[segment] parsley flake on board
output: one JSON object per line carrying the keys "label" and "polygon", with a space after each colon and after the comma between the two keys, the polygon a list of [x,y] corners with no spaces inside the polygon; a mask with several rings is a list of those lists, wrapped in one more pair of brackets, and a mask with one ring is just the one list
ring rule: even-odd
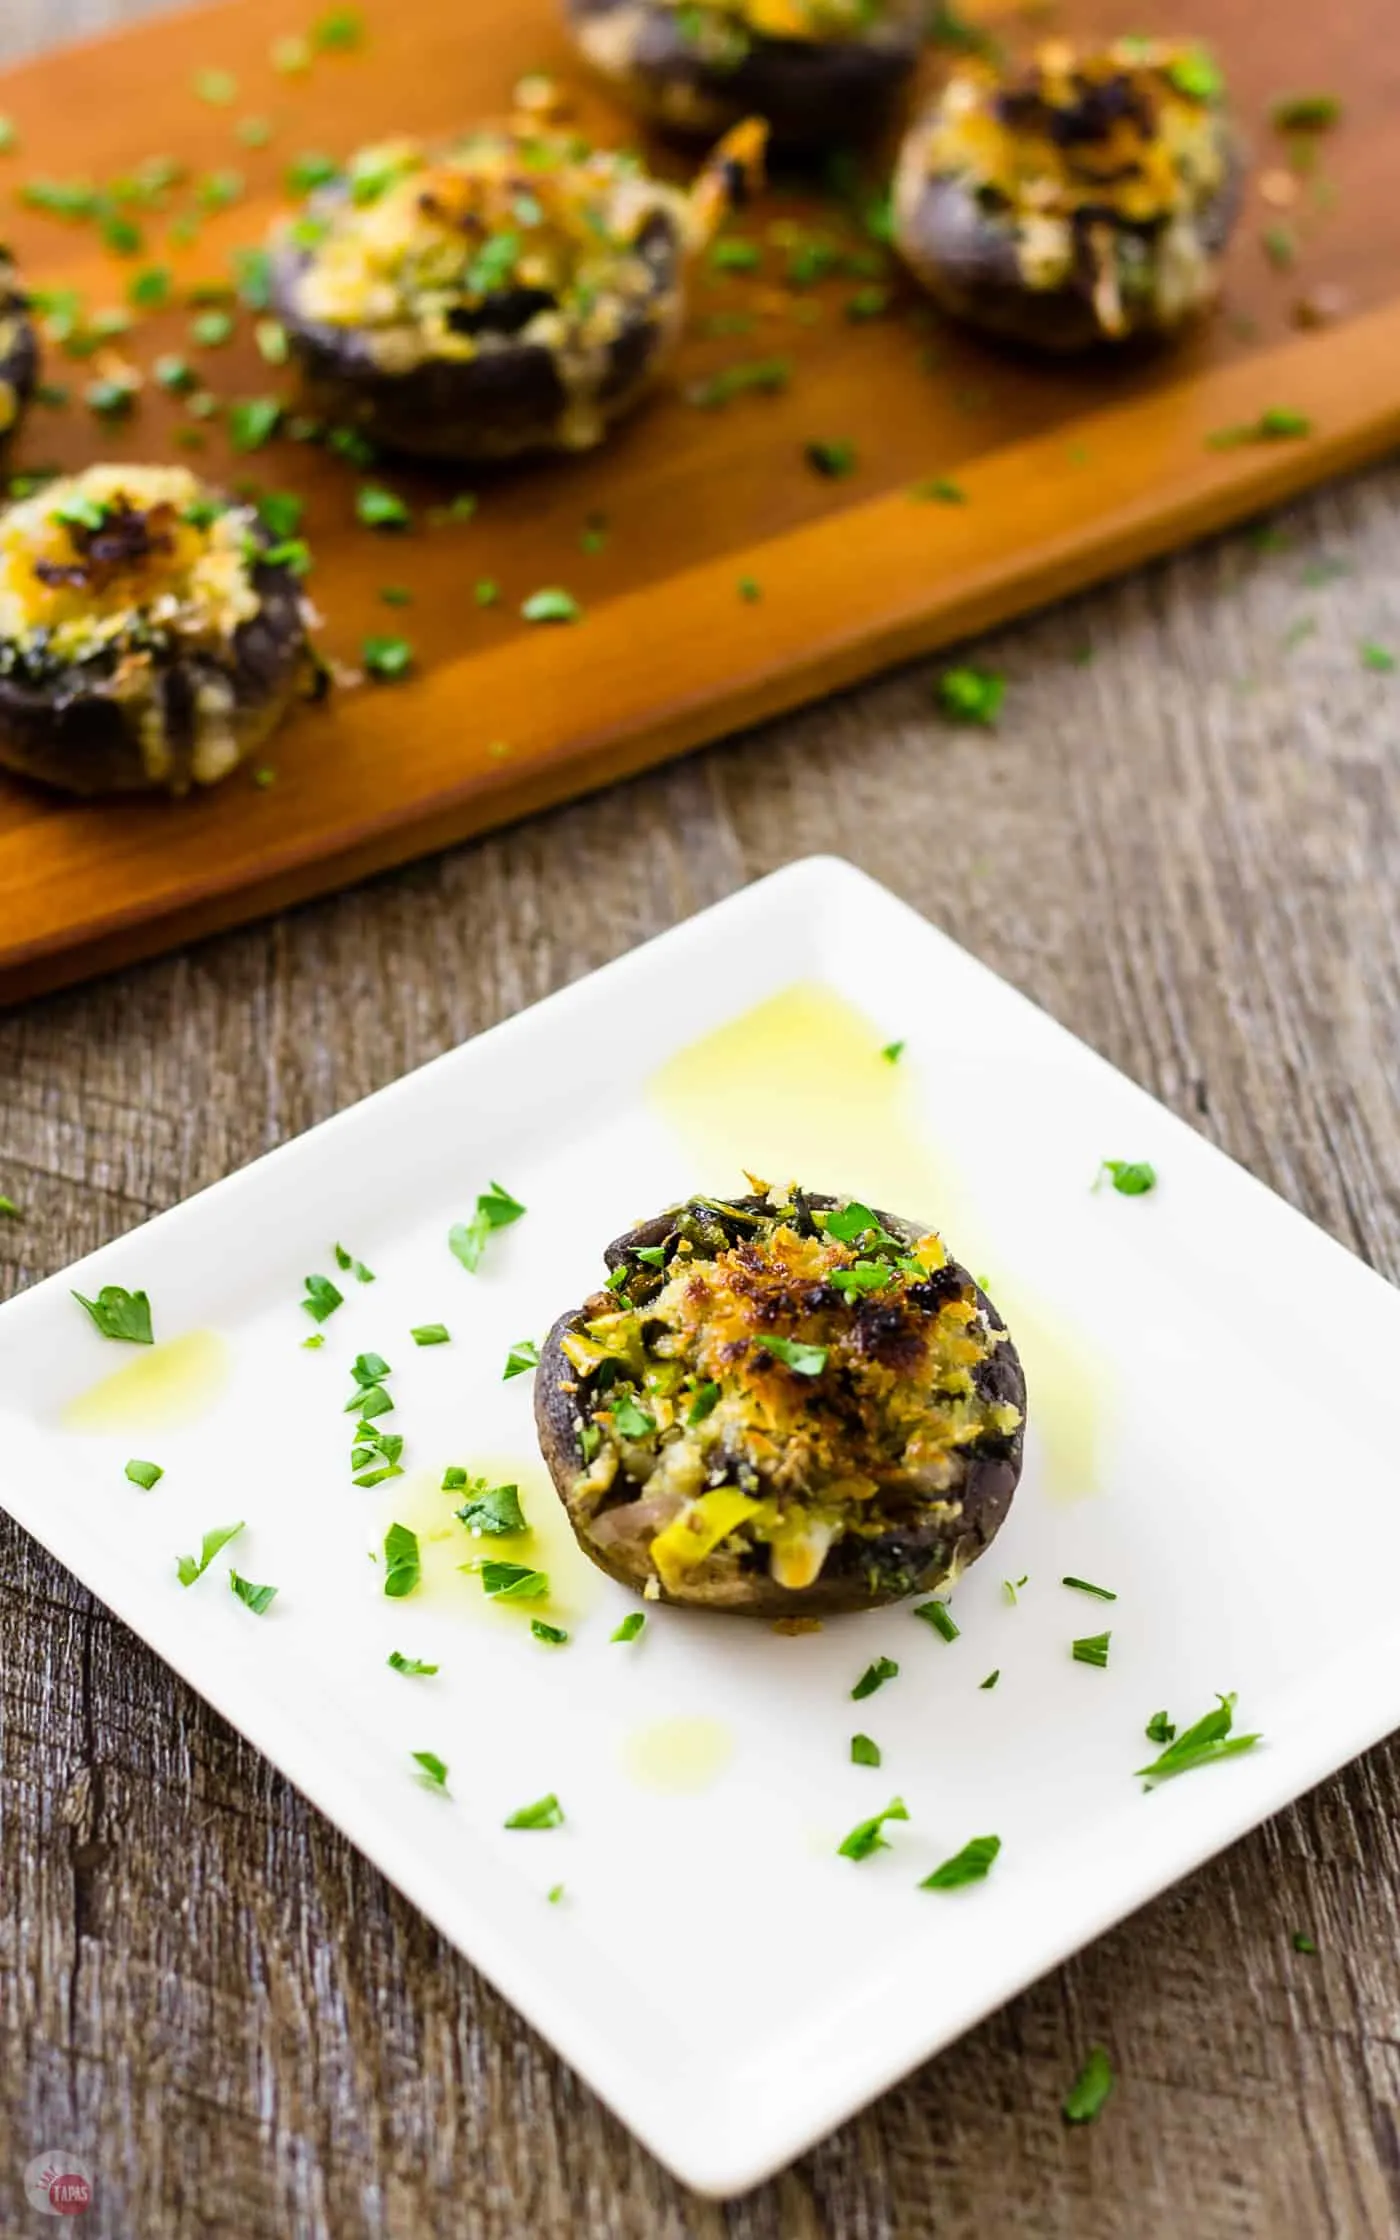
{"label": "parsley flake on board", "polygon": [[878,1768],[882,1762],[882,1755],[879,1746],[869,1737],[861,1732],[851,1737],[850,1748],[851,1762],[862,1766]]}
{"label": "parsley flake on board", "polygon": [[560,624],[577,622],[584,612],[579,602],[566,590],[558,587],[547,587],[532,594],[524,601],[520,610],[522,619],[531,624]]}
{"label": "parsley flake on board", "polygon": [[899,1667],[897,1662],[882,1655],[871,1663],[851,1690],[851,1700],[864,1700],[889,1680],[898,1675]]}
{"label": "parsley flake on board", "polygon": [[1363,666],[1374,673],[1391,675],[1397,668],[1397,658],[1395,654],[1375,641],[1368,640],[1361,643],[1360,656]]}
{"label": "parsley flake on board", "polygon": [[1308,1956],[1316,1956],[1318,1952],[1318,1947],[1312,1937],[1305,1932],[1295,1930],[1291,1940],[1294,1949],[1301,1954]]}
{"label": "parsley flake on board", "polygon": [[1106,1176],[1117,1193],[1126,1196],[1146,1195],[1156,1187],[1158,1178],[1152,1163],[1105,1159],[1101,1163],[1093,1188],[1097,1192]]}
{"label": "parsley flake on board", "polygon": [[265,1614],[279,1592],[275,1586],[254,1584],[231,1569],[229,1575],[231,1591],[249,1610],[258,1615]]}
{"label": "parsley flake on board", "polygon": [[125,1464],[124,1476],[131,1482],[145,1490],[151,1490],[164,1474],[163,1467],[155,1462],[132,1459]]}
{"label": "parsley flake on board", "polygon": [[1205,1764],[1244,1753],[1256,1747],[1263,1737],[1257,1733],[1236,1736],[1232,1731],[1236,1695],[1232,1693],[1218,1697],[1218,1706],[1176,1737],[1150,1765],[1135,1770],[1149,1787]]}
{"label": "parsley flake on board", "polygon": [[518,1809],[507,1818],[503,1824],[507,1829],[538,1830],[555,1828],[563,1824],[565,1815],[556,1795],[551,1792],[534,1803]]}
{"label": "parsley flake on board", "polygon": [[408,1658],[396,1651],[392,1651],[387,1660],[388,1667],[399,1673],[410,1676],[435,1676],[439,1671],[439,1665],[414,1658]]}
{"label": "parsley flake on board", "polygon": [[376,529],[401,530],[411,527],[412,516],[409,506],[393,492],[378,486],[364,485],[356,494],[356,517],[362,525]]}
{"label": "parsley flake on board", "polygon": [[411,1327],[410,1336],[419,1348],[450,1343],[450,1333],[445,1325],[437,1323]]}
{"label": "parsley flake on board", "polygon": [[518,1487],[511,1483],[488,1488],[485,1479],[472,1481],[467,1501],[454,1513],[467,1530],[477,1535],[502,1536],[524,1532],[529,1528],[519,1500]]}
{"label": "parsley flake on board", "polygon": [[949,1643],[958,1638],[961,1632],[946,1603],[933,1599],[915,1607],[912,1614],[923,1619]]}
{"label": "parsley flake on board", "polygon": [[234,401],[229,407],[228,424],[229,439],[234,449],[240,452],[248,452],[261,448],[272,438],[281,420],[284,408],[279,400],[273,397],[259,397]]}
{"label": "parsley flake on board", "polygon": [[632,1611],[625,1616],[609,1637],[612,1643],[628,1643],[639,1637],[646,1624],[646,1614],[640,1611]]}
{"label": "parsley flake on board", "polygon": [[421,1567],[418,1538],[415,1532],[400,1523],[392,1523],[383,1540],[386,1569],[384,1592],[390,1598],[401,1599],[413,1592],[420,1583]]}
{"label": "parsley flake on board", "polygon": [[494,1180],[486,1191],[478,1195],[475,1213],[470,1223],[456,1225],[449,1231],[448,1244],[454,1255],[469,1272],[477,1272],[488,1238],[495,1231],[509,1226],[524,1216],[527,1209]]}
{"label": "parsley flake on board", "polygon": [[183,1554],[176,1559],[179,1584],[188,1588],[203,1575],[216,1555],[245,1528],[242,1520],[226,1527],[214,1528],[204,1534],[199,1558]]}
{"label": "parsley flake on board", "polygon": [[362,640],[362,658],[366,671],[378,681],[394,681],[404,676],[411,666],[414,658],[411,642],[403,636],[372,634]]}
{"label": "parsley flake on board", "polygon": [[974,1837],[957,1853],[943,1862],[919,1883],[921,1889],[955,1889],[986,1878],[1001,1849],[1001,1839],[995,1835]]}
{"label": "parsley flake on board", "polygon": [[686,388],[684,394],[686,402],[696,408],[711,410],[724,408],[735,398],[750,392],[769,394],[785,391],[791,382],[792,360],[785,358],[771,358],[738,363]]}
{"label": "parsley flake on board", "polygon": [[994,724],[1004,701],[1007,685],[1003,675],[970,665],[960,665],[945,671],[937,681],[937,696],[943,712],[952,719],[990,727]]}
{"label": "parsley flake on board", "polygon": [[508,1381],[537,1367],[540,1359],[539,1345],[534,1341],[529,1339],[513,1344],[508,1354],[502,1381]]}
{"label": "parsley flake on board", "polygon": [[0,1217],[20,1222],[24,1217],[20,1206],[9,1196],[0,1193]]}
{"label": "parsley flake on board", "polygon": [[95,1302],[74,1291],[72,1295],[85,1310],[101,1335],[108,1339],[148,1345],[153,1343],[152,1317],[148,1297],[144,1292],[129,1292],[119,1286],[104,1286]]}
{"label": "parsley flake on board", "polygon": [[1279,96],[1270,104],[1269,121],[1277,129],[1284,132],[1316,132],[1330,129],[1341,119],[1342,105],[1339,97],[1324,92],[1304,93]]}
{"label": "parsley flake on board", "polygon": [[838,1846],[838,1855],[862,1862],[881,1849],[890,1848],[882,1832],[884,1825],[893,1820],[908,1821],[909,1815],[902,1799],[897,1797],[879,1813],[856,1825]]}
{"label": "parsley flake on board", "polygon": [[857,464],[857,454],[855,444],[848,439],[817,439],[808,442],[804,448],[804,458],[814,472],[826,479],[842,479],[854,472]]}
{"label": "parsley flake on board", "polygon": [[413,1761],[420,1769],[419,1777],[423,1784],[433,1790],[445,1794],[449,1769],[443,1760],[431,1751],[414,1751],[412,1755]]}
{"label": "parsley flake on board", "polygon": [[1207,447],[1213,449],[1229,449],[1252,443],[1305,438],[1313,432],[1313,423],[1309,417],[1291,408],[1274,407],[1266,409],[1254,422],[1232,425],[1212,432],[1205,437]]}
{"label": "parsley flake on board", "polygon": [[961,485],[951,478],[943,476],[931,476],[912,486],[910,495],[915,501],[948,504],[964,504],[968,501],[966,493]]}
{"label": "parsley flake on board", "polygon": [[1102,2046],[1096,2045],[1091,2048],[1077,2077],[1062,2103],[1062,2112],[1065,2122],[1074,2125],[1083,2124],[1094,2120],[1100,2112],[1114,2085],[1114,2074],[1108,2054]]}

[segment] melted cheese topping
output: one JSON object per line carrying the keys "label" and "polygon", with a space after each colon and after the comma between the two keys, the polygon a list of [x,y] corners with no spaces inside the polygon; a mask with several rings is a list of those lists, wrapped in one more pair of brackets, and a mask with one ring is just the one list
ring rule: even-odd
{"label": "melted cheese topping", "polygon": [[[479,133],[446,152],[406,138],[363,151],[351,167],[349,190],[313,197],[309,218],[292,224],[288,237],[310,251],[293,284],[294,309],[308,321],[364,331],[377,361],[389,372],[406,372],[426,358],[470,359],[482,350],[535,342],[556,351],[576,346],[593,352],[614,338],[632,309],[656,295],[656,270],[635,247],[646,221],[660,212],[674,221],[678,241],[685,237],[685,198],[643,173],[632,160],[525,123]],[[500,324],[500,306],[515,301],[509,332]]]}
{"label": "melted cheese topping", "polygon": [[[199,507],[217,502],[188,468],[99,465],[53,482],[0,516],[0,637],[22,652],[42,648],[47,657],[63,664],[126,651],[133,640],[164,632],[188,641],[225,644],[259,610],[246,548],[257,517],[248,507],[228,506],[207,523]],[[60,516],[98,507],[114,521],[127,514],[145,517],[150,536],[132,540],[132,554],[102,558],[102,532]]]}
{"label": "melted cheese topping", "polygon": [[[1004,1338],[983,1316],[972,1285],[951,1269],[936,1235],[879,1263],[827,1235],[805,1235],[776,1215],[747,1239],[705,1258],[681,1242],[660,1292],[637,1309],[607,1293],[598,1295],[583,1334],[564,1338],[564,1351],[580,1375],[614,1363],[614,1379],[589,1402],[602,1443],[575,1489],[575,1501],[594,1508],[625,1478],[636,1485],[656,1529],[651,1557],[667,1584],[702,1562],[726,1539],[767,1545],[771,1573],[783,1586],[811,1585],[832,1545],[846,1534],[879,1535],[916,1511],[957,1513],[968,1448],[1012,1435],[1022,1419],[1016,1406],[984,1396],[977,1376]],[[815,1374],[803,1373],[761,1343],[768,1336],[821,1350]],[[883,1279],[870,1291],[846,1293],[830,1279],[858,1265],[883,1267]],[[704,1390],[708,1404],[693,1423],[696,1395]],[[638,1408],[655,1428],[639,1430]]]}
{"label": "melted cheese topping", "polygon": [[1008,78],[979,60],[964,64],[948,81],[923,144],[923,165],[928,174],[963,178],[1032,229],[1090,215],[1133,226],[1158,226],[1198,209],[1222,187],[1227,158],[1218,105],[1219,76],[1198,47],[1125,38],[1097,52],[1081,53],[1062,41],[1042,48],[1028,69]]}

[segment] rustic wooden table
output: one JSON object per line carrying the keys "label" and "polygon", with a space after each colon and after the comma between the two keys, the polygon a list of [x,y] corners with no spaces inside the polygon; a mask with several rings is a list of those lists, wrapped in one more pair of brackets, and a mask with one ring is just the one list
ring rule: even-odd
{"label": "rustic wooden table", "polygon": [[[34,2231],[19,2174],[40,2149],[68,2145],[96,2166],[98,2195],[83,2229],[117,2240],[452,2234],[800,2240],[809,2235],[1245,2240],[1400,2230],[1400,1747],[1384,1746],[1024,1996],[747,2201],[724,2210],[673,2184],[496,1996],[295,1793],[33,1543],[0,1520],[0,2232]],[[1361,665],[1362,638],[1400,645],[1400,468],[1321,495],[1260,534],[1237,536],[1003,634],[980,650],[1012,680],[994,736],[945,729],[919,669],[407,873],[0,1020],[0,1185],[24,1203],[23,1225],[0,1223],[0,1289],[16,1290],[757,875],[813,849],[844,852],[903,895],[1378,1268],[1400,1274],[1400,962],[1393,903],[1400,886],[1400,682]],[[10,0],[0,15],[0,57],[146,8],[151,0]],[[1059,2099],[1091,2039],[1110,2045],[1121,2082],[1096,2127],[1066,2131]],[[1296,1928],[1316,1937],[1317,1959],[1291,1949]]]}

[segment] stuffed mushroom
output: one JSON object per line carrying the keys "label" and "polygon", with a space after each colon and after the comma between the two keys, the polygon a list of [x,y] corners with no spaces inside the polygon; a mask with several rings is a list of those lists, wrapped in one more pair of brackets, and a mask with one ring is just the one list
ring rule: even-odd
{"label": "stuffed mushroom", "polygon": [[1199,46],[1126,38],[1089,52],[1061,43],[1044,46],[1029,67],[1004,73],[979,60],[957,69],[902,148],[894,188],[894,238],[905,260],[935,298],[969,323],[1048,351],[1066,352],[1141,335],[1170,335],[1213,303],[1219,290],[1222,258],[1237,211],[1244,168],[1217,67]]}
{"label": "stuffed mushroom", "polygon": [[768,121],[776,147],[799,154],[837,147],[879,131],[888,121],[912,77],[920,49],[921,8],[916,0],[702,0],[566,0],[576,42],[586,57],[647,120],[685,135],[713,134],[749,114]]}
{"label": "stuffed mushroom", "polygon": [[955,1578],[991,1541],[1004,1519],[1020,1474],[1026,1395],[1019,1359],[999,1315],[970,1275],[919,1225],[847,1200],[790,1189],[725,1202],[695,1197],[634,1229],[607,1248],[608,1284],[557,1321],[541,1353],[535,1411],[542,1450],[581,1547],[605,1571],[651,1598],[734,1613],[784,1619],[869,1609]]}
{"label": "stuffed mushroom", "polygon": [[273,297],[317,411],[396,451],[448,460],[501,459],[536,450],[590,448],[639,400],[672,350],[683,322],[687,261],[711,235],[730,200],[741,200],[760,173],[765,133],[760,125],[743,126],[719,148],[689,196],[650,176],[634,156],[590,148],[576,137],[523,117],[440,150],[406,138],[365,151],[279,238],[273,254]]}
{"label": "stuffed mushroom", "polygon": [[76,794],[185,791],[220,780],[264,742],[297,694],[312,687],[319,672],[307,645],[308,613],[293,564],[298,556],[274,545],[254,509],[213,491],[186,468],[100,465],[54,481],[0,515],[0,764]]}
{"label": "stuffed mushroom", "polygon": [[35,328],[29,316],[27,298],[17,284],[14,265],[8,251],[0,245],[0,449],[11,436],[36,383],[39,355]]}

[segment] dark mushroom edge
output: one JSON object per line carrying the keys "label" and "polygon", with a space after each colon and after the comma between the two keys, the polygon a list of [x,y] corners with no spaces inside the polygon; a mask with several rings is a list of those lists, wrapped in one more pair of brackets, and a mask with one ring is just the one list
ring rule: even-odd
{"label": "dark mushroom edge", "polygon": [[36,385],[39,363],[39,350],[36,331],[29,314],[27,297],[18,285],[10,252],[0,245],[0,450],[8,442]]}
{"label": "dark mushroom edge", "polygon": [[535,1391],[539,1443],[582,1550],[603,1570],[652,1599],[769,1619],[817,1616],[874,1608],[952,1580],[990,1544],[1008,1510],[1021,1470],[1026,1391],[1020,1361],[998,1313],[970,1275],[919,1225],[859,1203],[793,1189],[725,1201],[696,1197],[647,1221],[607,1247],[608,1286],[559,1318],[543,1347]]}
{"label": "dark mushroom edge", "polygon": [[755,125],[718,150],[690,195],[651,177],[634,155],[602,150],[526,114],[442,148],[403,138],[365,149],[274,238],[271,294],[304,381],[309,410],[393,451],[471,462],[594,446],[645,394],[679,338],[684,317],[686,265],[732,199],[743,198],[759,171],[765,134]]}
{"label": "dark mushroom edge", "polygon": [[1077,352],[1101,343],[1171,335],[1212,306],[1219,292],[1222,259],[1240,203],[1245,161],[1227,110],[1221,71],[1201,46],[1126,38],[1086,52],[1062,42],[1042,48],[1031,64],[1004,72],[979,59],[960,65],[906,139],[896,170],[893,204],[895,244],[918,279],[945,308],[970,324],[1048,352]]}
{"label": "dark mushroom edge", "polygon": [[567,14],[580,51],[645,120],[686,138],[709,136],[752,114],[767,120],[777,149],[798,155],[833,149],[875,135],[889,123],[914,73],[920,49],[921,9],[916,0],[713,0],[697,7],[684,0],[567,0]]}
{"label": "dark mushroom edge", "polygon": [[265,742],[294,699],[317,688],[321,672],[308,647],[308,614],[292,555],[274,546],[254,509],[215,492],[184,467],[98,465],[52,482],[0,514],[0,765],[74,793],[183,792],[222,779]]}

